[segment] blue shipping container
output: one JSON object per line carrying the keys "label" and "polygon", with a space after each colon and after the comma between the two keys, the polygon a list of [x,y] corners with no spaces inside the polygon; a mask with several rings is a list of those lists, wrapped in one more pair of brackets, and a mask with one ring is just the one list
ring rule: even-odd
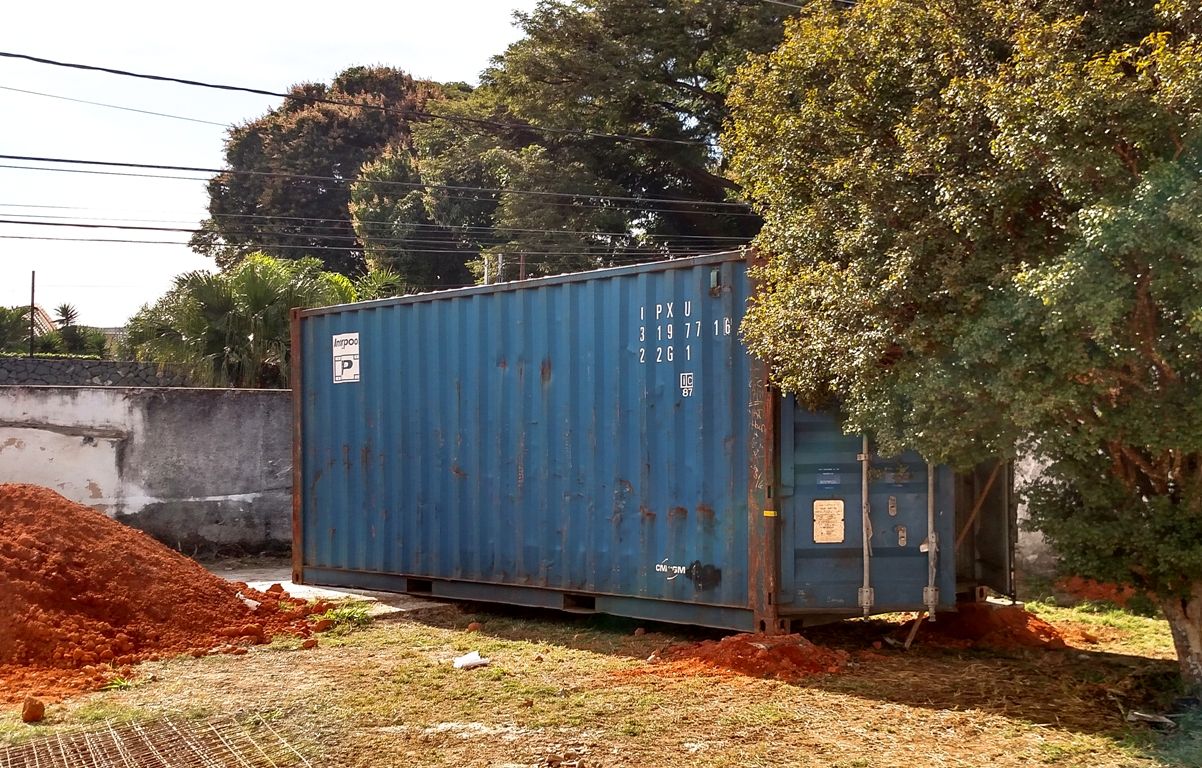
{"label": "blue shipping container", "polygon": [[738,333],[752,286],[742,254],[720,255],[294,312],[293,359],[295,417],[294,581],[362,587],[750,630],[779,631],[844,615],[953,606],[956,593],[984,585],[1009,592],[1013,530],[1009,469],[1001,464],[966,476],[926,466],[917,455],[878,458],[859,437],[843,435],[835,413],[811,413],[769,388],[766,368],[747,354]]}

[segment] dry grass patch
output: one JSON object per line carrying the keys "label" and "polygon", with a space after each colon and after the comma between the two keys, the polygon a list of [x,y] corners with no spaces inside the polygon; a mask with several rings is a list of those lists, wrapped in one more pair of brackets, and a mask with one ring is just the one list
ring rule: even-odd
{"label": "dry grass patch", "polygon": [[[815,641],[849,650],[854,661],[846,671],[795,684],[744,677],[719,670],[685,674],[645,661],[655,650],[714,635],[650,626],[638,636],[633,622],[513,612],[471,612],[445,607],[415,618],[377,618],[370,626],[339,637],[322,636],[319,648],[303,652],[286,643],[260,648],[243,657],[217,656],[144,665],[139,674],[154,680],[124,689],[95,694],[52,708],[47,731],[81,722],[97,706],[134,717],[186,710],[197,716],[266,711],[304,727],[322,764],[345,766],[497,766],[501,765],[676,766],[1024,766],[1035,765],[1148,768],[1202,764],[1202,748],[1187,736],[1168,739],[1125,724],[1123,710],[1166,696],[1173,669],[1160,635],[1125,642],[1117,636],[1102,650],[1027,651],[1002,654],[918,644],[912,651],[873,650],[872,643],[897,628],[897,622],[851,622],[807,634]],[[453,670],[450,660],[473,649],[493,662],[475,670]],[[0,720],[0,740],[19,738],[23,729],[6,713]],[[1053,623],[1078,621],[1072,613],[1050,608],[1040,614]],[[481,631],[466,631],[473,620],[482,623]]]}

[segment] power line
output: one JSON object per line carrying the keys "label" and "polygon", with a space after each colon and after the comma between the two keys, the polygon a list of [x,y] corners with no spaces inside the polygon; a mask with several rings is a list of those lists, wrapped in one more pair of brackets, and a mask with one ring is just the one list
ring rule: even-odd
{"label": "power line", "polygon": [[164,113],[98,102],[28,90],[4,86],[0,86],[0,90],[8,91],[84,104],[160,117],[192,122],[228,128],[229,124],[195,118]]}
{"label": "power line", "polygon": [[[528,234],[580,234],[584,236],[629,238],[637,240],[665,240],[673,243],[679,240],[700,240],[707,243],[727,242],[740,244],[748,242],[748,238],[715,234],[666,234],[580,230],[541,230],[537,228],[515,227],[460,226],[406,222],[405,227],[442,232],[459,236],[481,238],[508,232]],[[210,214],[215,219],[245,219],[275,221],[295,221],[302,223],[296,226],[315,228],[319,230],[337,231],[347,223],[347,219],[323,219],[316,216],[277,216],[266,214]],[[52,219],[69,221],[134,222],[138,224],[192,224],[190,219],[138,219],[131,216],[57,216],[50,215],[14,213],[7,215],[28,219]],[[359,220],[356,224],[390,226],[395,222],[369,219]],[[309,225],[304,222],[329,222],[329,224]],[[20,221],[16,224],[36,224],[32,222]]]}
{"label": "power line", "polygon": [[[624,257],[622,250],[615,254],[563,251],[550,252],[533,250],[525,250],[527,261],[536,261],[560,257],[587,257],[602,262],[640,263],[650,261],[664,260],[666,256],[704,253],[707,249],[681,249],[677,254],[651,253]],[[156,245],[189,245],[184,241],[103,238],[11,235],[0,234],[0,240],[40,241],[49,242],[75,242]],[[291,244],[256,244],[256,248],[272,250],[300,250],[315,254],[328,251],[343,252],[362,252],[361,247]],[[385,253],[406,252],[420,254],[451,253],[465,256],[482,255],[460,250],[408,249],[395,247],[375,249]]]}
{"label": "power line", "polygon": [[[440,185],[421,182],[405,182],[329,176],[309,174],[293,174],[277,172],[206,168],[202,167],[61,158],[51,157],[8,155],[0,154],[0,159],[24,162],[45,162],[50,163],[198,173],[232,174],[311,181],[332,181],[340,183],[358,182],[382,186],[395,186],[412,189],[433,189],[458,192],[476,192],[516,194],[580,200],[699,205],[747,209],[748,205],[740,202],[710,201],[682,198],[662,198],[583,194],[534,190],[477,187],[457,185]],[[10,168],[23,166],[0,166]]]}
{"label": "power line", "polygon": [[[571,248],[570,244],[546,243],[516,246],[517,251],[524,251],[530,254],[542,254],[541,246],[552,246],[557,256],[602,256],[619,254],[629,256],[670,255],[675,252],[730,248],[730,244],[657,246],[602,245],[584,245],[579,248]],[[385,252],[406,252],[410,254],[447,254],[471,256],[478,250],[467,246],[454,247],[454,243],[444,239],[428,239],[404,237],[371,238],[369,245],[336,246],[341,250],[355,250]],[[58,221],[16,221],[9,219],[0,219],[0,224],[23,226],[63,227],[81,230],[114,230],[130,232],[171,232],[183,234],[196,234],[202,231],[176,227],[153,227],[106,224],[74,224]],[[342,239],[354,242],[357,238],[348,234],[301,232],[273,232],[274,237]],[[245,249],[286,247],[282,245],[269,246],[252,243],[245,245],[230,243],[231,248]],[[317,250],[329,247],[321,244],[292,243],[287,248],[306,248]],[[263,233],[253,232],[231,232],[229,236],[250,238]],[[479,243],[480,249],[507,244],[506,240],[496,240],[491,243]],[[740,245],[748,244],[745,239]]]}
{"label": "power line", "polygon": [[95,65],[65,62],[26,54],[0,51],[0,57],[24,60],[45,65],[110,74],[120,76],[220,90],[275,97],[304,102],[320,103],[338,106],[349,106],[428,119],[437,119],[455,123],[462,123],[504,128],[518,127],[539,132],[580,137],[704,147],[708,148],[708,142],[626,134],[594,132],[576,129],[564,129],[530,125],[525,123],[517,126],[499,121],[426,112],[422,110],[405,110],[392,107],[306,95],[273,91],[251,87],[220,84],[162,75],[140,73]]}
{"label": "power line", "polygon": [[[449,246],[454,244],[445,240],[404,237],[371,238],[371,247],[347,246],[351,250],[384,250],[426,253],[438,253],[472,255],[472,248],[438,248],[421,246]],[[68,228],[180,233],[185,234],[197,234],[203,231],[199,229],[118,224],[78,223],[41,221],[22,221],[10,219],[0,219],[0,224]],[[656,255],[672,250],[669,246],[655,247],[632,247],[617,245],[611,246],[597,245],[597,246],[567,249],[562,247],[556,255],[603,255],[611,253]],[[274,236],[321,237],[355,240],[357,236],[334,233],[275,232]],[[249,232],[232,232],[231,236],[250,237],[261,233]],[[506,245],[505,240],[492,243],[483,243],[484,247]],[[542,253],[535,245],[525,248],[532,253]],[[299,245],[294,247],[324,248],[324,245]],[[382,249],[377,244],[403,244]],[[682,246],[677,250],[686,250]]]}
{"label": "power line", "polygon": [[[543,205],[578,209],[647,212],[696,216],[716,216],[750,218],[758,218],[757,214],[740,211],[725,211],[687,210],[668,208],[659,208],[649,205],[644,206],[597,203],[558,202],[548,201]],[[202,177],[120,171],[106,171],[82,168],[66,168],[0,164],[0,169],[68,173],[128,178],[142,178],[202,182],[211,181]],[[464,200],[479,200],[479,193],[501,195],[512,191],[502,189],[465,187],[455,189],[447,188],[450,198]],[[346,183],[353,180],[333,177],[245,171],[230,171],[234,173],[241,173],[301,180],[332,181],[339,183]],[[401,185],[408,187],[422,187],[427,186],[416,183],[394,182],[380,180],[358,179],[363,183],[380,186]],[[528,192],[521,190],[512,190],[513,194],[554,194],[550,193]],[[553,193],[571,197],[571,193]],[[727,203],[715,203],[722,206]]]}

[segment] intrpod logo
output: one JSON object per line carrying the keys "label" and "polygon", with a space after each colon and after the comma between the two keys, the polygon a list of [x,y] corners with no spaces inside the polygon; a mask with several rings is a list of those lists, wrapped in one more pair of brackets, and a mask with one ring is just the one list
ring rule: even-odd
{"label": "intrpod logo", "polygon": [[333,369],[333,383],[351,383],[360,381],[360,350],[359,333],[336,334],[332,336]]}

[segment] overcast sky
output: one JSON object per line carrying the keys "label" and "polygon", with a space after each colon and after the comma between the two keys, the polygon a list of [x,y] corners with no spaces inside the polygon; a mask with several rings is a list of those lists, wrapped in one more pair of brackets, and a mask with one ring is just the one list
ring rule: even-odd
{"label": "overcast sky", "polygon": [[[210,0],[204,3],[45,1],[7,4],[0,30],[0,51],[139,72],[280,91],[299,81],[327,81],[349,66],[379,64],[397,67],[419,78],[475,82],[488,59],[520,36],[512,24],[512,11],[532,9],[536,0],[399,0],[342,5],[306,0]],[[0,57],[0,154],[219,168],[226,125],[255,118],[280,102],[276,99],[60,68]],[[77,306],[82,324],[121,326],[140,306],[161,296],[177,273],[213,265],[184,246],[26,240],[17,237],[94,238],[187,241],[188,235],[0,223],[0,306],[28,304],[31,270],[37,271],[37,303],[49,311],[65,302]],[[204,180],[172,180],[0,168],[0,172],[0,220],[113,223],[192,228],[207,214]],[[14,89],[188,117],[218,125],[160,117],[18,92]],[[53,167],[49,164],[2,159],[0,165]],[[343,18],[330,12],[346,8]]]}

